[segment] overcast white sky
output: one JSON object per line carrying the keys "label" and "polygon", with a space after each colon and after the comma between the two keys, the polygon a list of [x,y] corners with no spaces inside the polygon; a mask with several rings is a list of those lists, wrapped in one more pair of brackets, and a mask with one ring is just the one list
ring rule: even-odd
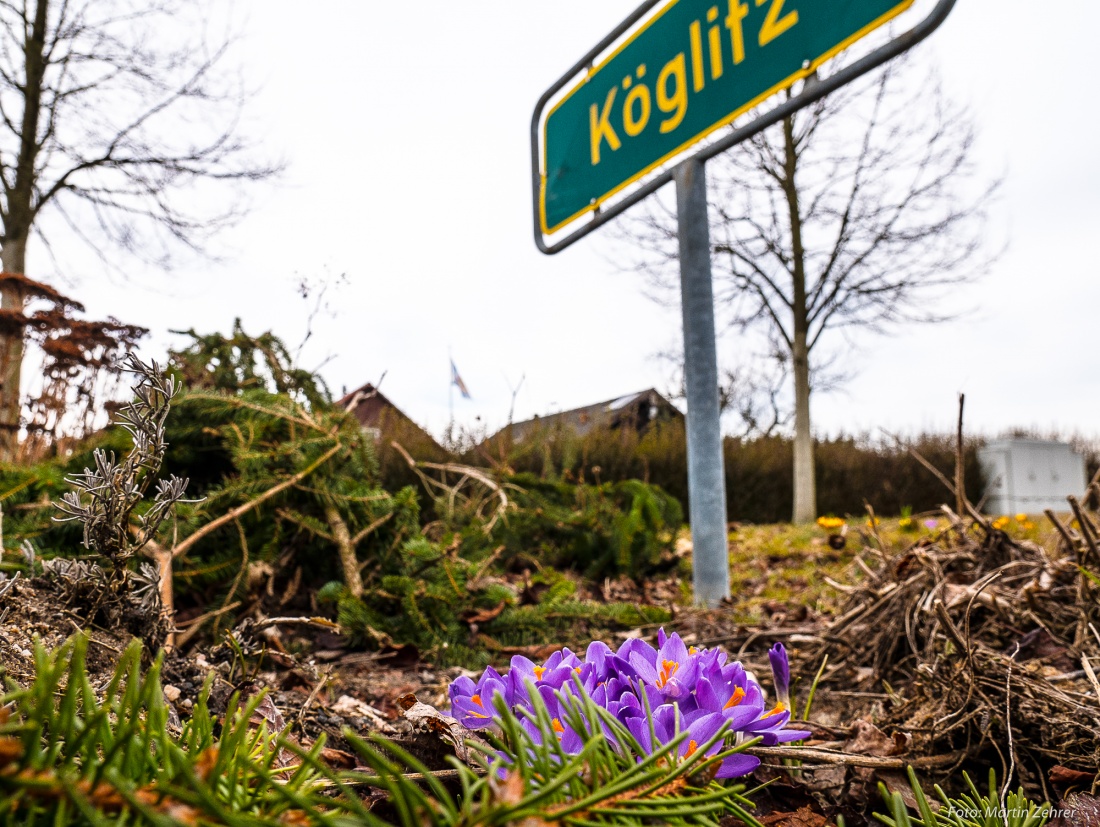
{"label": "overcast white sky", "polygon": [[[261,88],[251,110],[271,151],[290,162],[284,179],[258,193],[255,212],[220,240],[221,263],[167,275],[151,272],[121,284],[90,276],[71,289],[92,314],[110,314],[152,328],[151,354],[178,340],[167,329],[228,330],[237,315],[251,333],[270,328],[293,344],[302,339],[308,307],[293,289],[299,277],[348,281],[330,291],[332,314],[319,316],[301,362],[322,371],[336,393],[385,376],[381,389],[413,418],[439,433],[448,421],[449,350],[474,398],[454,401],[458,423],[496,428],[506,421],[513,385],[526,376],[517,401],[516,418],[582,405],[669,382],[668,366],[653,357],[679,339],[679,316],[643,298],[640,278],[616,271],[608,242],[593,236],[554,258],[538,254],[531,238],[528,130],[532,107],[543,90],[634,7],[632,0],[550,0],[393,3],[315,0],[306,6],[284,0],[251,0],[240,54],[249,80]],[[1093,55],[1100,5],[1074,0],[1049,8],[1022,0],[959,0],[956,10],[923,51],[921,60],[939,62],[949,95],[971,105],[981,133],[979,151],[989,173],[1006,172],[1004,192],[993,225],[1011,245],[984,283],[966,288],[959,300],[979,309],[963,321],[862,340],[849,362],[857,374],[842,392],[814,397],[813,414],[817,431],[949,429],[959,390],[967,394],[969,428],[987,433],[1018,426],[1099,434],[1095,412],[1100,406],[1100,348],[1095,345],[1100,293],[1096,256],[1100,163]],[[738,344],[727,337],[719,346],[729,352]]]}

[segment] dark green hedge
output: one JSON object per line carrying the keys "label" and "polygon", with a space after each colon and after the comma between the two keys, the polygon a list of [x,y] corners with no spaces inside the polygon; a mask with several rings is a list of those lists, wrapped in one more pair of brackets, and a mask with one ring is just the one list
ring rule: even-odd
{"label": "dark green hedge", "polygon": [[[464,455],[464,461],[481,465],[506,463],[514,471],[536,474],[544,478],[596,482],[639,479],[655,484],[678,499],[687,508],[686,438],[682,421],[656,426],[641,436],[629,430],[592,432],[580,438],[571,432],[548,430],[509,448],[498,443],[484,444]],[[882,515],[897,515],[907,506],[917,513],[936,508],[952,498],[946,488],[902,447],[864,437],[845,436],[818,441],[815,452],[819,514],[863,514],[866,500]],[[789,520],[792,508],[792,442],[784,436],[752,439],[726,438],[724,445],[729,519],[760,524]],[[950,478],[954,473],[954,438],[946,436],[923,435],[911,441],[912,446]],[[984,483],[976,456],[980,440],[969,440],[965,447],[967,494],[974,503],[980,501]]]}

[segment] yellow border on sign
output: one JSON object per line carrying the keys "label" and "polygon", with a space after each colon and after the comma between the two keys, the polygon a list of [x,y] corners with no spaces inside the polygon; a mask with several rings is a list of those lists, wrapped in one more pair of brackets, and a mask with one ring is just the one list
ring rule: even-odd
{"label": "yellow border on sign", "polygon": [[546,131],[550,117],[576,92],[679,1],[671,0],[632,35],[624,41],[606,58],[587,72],[584,78],[578,83],[551,108],[543,120],[541,131],[542,135],[539,204],[539,224],[544,235],[549,236],[586,214],[595,210],[604,202],[697,142],[730,123],[768,98],[815,72],[821,65],[873,31],[892,20],[913,5],[914,0],[905,0],[860,30],[812,61],[808,67],[802,68],[743,106],[703,130],[641,171],[597,198],[595,203],[588,205],[552,228],[547,228],[545,203],[546,189]]}

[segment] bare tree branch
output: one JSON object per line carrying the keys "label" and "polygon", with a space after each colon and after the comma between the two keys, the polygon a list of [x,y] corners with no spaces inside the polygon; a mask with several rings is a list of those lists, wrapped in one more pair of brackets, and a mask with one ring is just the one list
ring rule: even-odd
{"label": "bare tree branch", "polygon": [[[851,328],[883,333],[898,324],[942,321],[952,316],[940,303],[946,292],[984,273],[996,255],[985,252],[987,211],[999,183],[982,183],[975,159],[975,131],[965,110],[949,102],[934,74],[916,84],[904,60],[892,63],[870,80],[842,89],[707,163],[716,298],[727,327],[763,329],[788,352],[800,415],[796,415],[796,465],[800,444],[811,445],[808,407],[810,376],[824,359],[819,352],[832,335]],[[672,296],[678,292],[676,214],[659,197],[617,222],[618,239],[627,243],[624,267],[644,273],[652,288]],[[787,419],[762,417],[749,413],[767,429]]]}
{"label": "bare tree branch", "polygon": [[[177,251],[208,254],[210,238],[246,213],[246,185],[275,175],[281,165],[264,160],[247,138],[241,114],[250,95],[230,63],[234,42],[228,5],[209,0],[0,0],[0,271],[25,275],[28,240],[57,229],[79,241],[104,263],[117,266],[120,251],[161,268],[170,266]],[[10,459],[19,423],[19,377],[24,338],[18,327],[0,335],[0,459]],[[0,297],[3,311],[22,314],[24,298],[11,281]]]}

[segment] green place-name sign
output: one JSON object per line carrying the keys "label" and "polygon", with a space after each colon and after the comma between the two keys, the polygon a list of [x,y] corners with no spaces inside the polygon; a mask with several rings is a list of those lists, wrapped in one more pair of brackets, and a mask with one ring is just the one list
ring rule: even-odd
{"label": "green place-name sign", "polygon": [[540,219],[543,232],[549,235],[587,212],[677,154],[771,96],[813,72],[820,64],[912,5],[911,0],[670,0],[555,105],[543,123]]}

